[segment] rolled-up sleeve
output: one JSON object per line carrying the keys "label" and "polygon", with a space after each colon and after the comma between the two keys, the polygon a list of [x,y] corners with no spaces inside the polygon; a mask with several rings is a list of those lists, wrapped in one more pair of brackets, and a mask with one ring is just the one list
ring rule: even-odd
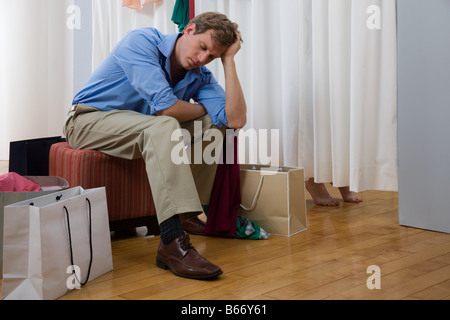
{"label": "rolled-up sleeve", "polygon": [[161,64],[161,60],[166,58],[158,53],[157,42],[150,46],[147,44],[155,40],[150,38],[142,32],[135,31],[129,33],[119,44],[114,52],[114,58],[125,74],[130,84],[147,103],[150,109],[150,115],[168,108],[175,104],[178,100],[170,85],[165,72]]}
{"label": "rolled-up sleeve", "polygon": [[218,83],[215,79],[212,74],[209,70],[205,69],[204,71],[203,80],[205,83],[199,89],[194,97],[195,101],[203,105],[207,111],[211,119],[214,124],[220,127],[228,127],[228,124],[225,109],[225,91]]}

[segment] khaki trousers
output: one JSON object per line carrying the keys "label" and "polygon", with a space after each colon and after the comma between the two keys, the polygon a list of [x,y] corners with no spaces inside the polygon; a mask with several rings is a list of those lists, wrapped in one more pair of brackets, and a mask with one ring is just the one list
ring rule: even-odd
{"label": "khaki trousers", "polygon": [[[182,221],[202,213],[201,204],[207,205],[209,203],[217,167],[217,163],[208,165],[204,164],[175,164],[171,158],[173,148],[181,143],[178,141],[170,141],[173,131],[182,128],[188,130],[193,138],[194,120],[180,124],[175,118],[164,116],[151,116],[132,111],[121,110],[103,111],[84,105],[79,104],[75,111],[70,112],[64,127],[64,133],[70,146],[75,149],[94,149],[109,155],[130,160],[134,159],[143,158],[156,209],[158,222],[161,223],[173,216],[179,214]],[[210,117],[206,115],[194,121],[201,121],[203,133],[208,129],[217,128],[212,123]],[[210,142],[206,139],[201,139],[197,143],[202,143],[202,151]]]}

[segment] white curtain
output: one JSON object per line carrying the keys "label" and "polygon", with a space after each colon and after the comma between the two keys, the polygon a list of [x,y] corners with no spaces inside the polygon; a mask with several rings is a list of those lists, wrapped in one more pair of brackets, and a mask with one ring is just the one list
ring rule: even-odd
{"label": "white curtain", "polygon": [[9,160],[9,143],[12,141],[62,135],[62,129],[65,117],[73,95],[73,30],[67,27],[67,10],[73,1],[63,0],[31,0],[11,1],[1,0],[0,5],[0,41],[1,45],[0,56],[0,160]]}
{"label": "white curtain", "polygon": [[[196,14],[207,11],[221,11],[239,24],[245,41],[237,62],[249,110],[248,124],[244,130],[249,128],[280,129],[280,164],[305,167],[305,178],[314,177],[316,182],[332,182],[334,186],[349,186],[352,191],[376,190],[397,191],[398,185],[397,173],[396,36],[396,0],[251,0],[196,0]],[[223,81],[219,65],[214,68],[219,79]]]}
{"label": "white curtain", "polygon": [[158,29],[162,32],[168,34],[177,32],[177,27],[171,20],[175,0],[162,0],[155,2],[149,2],[144,5],[141,10],[135,10],[122,6],[122,0],[92,0],[93,8],[93,45],[92,66],[94,70],[106,57],[127,32],[133,29],[145,27],[154,27]]}
{"label": "white curtain", "polygon": [[[239,23],[244,41],[243,48],[236,58],[238,71],[248,106],[248,122],[244,130],[279,130],[280,136],[279,159],[272,158],[273,164],[304,167],[306,178],[314,177],[317,182],[331,182],[336,186],[349,186],[352,191],[377,190],[397,191],[397,123],[396,92],[396,23],[395,0],[195,0],[196,14],[208,11],[218,11],[227,14],[231,20]],[[94,0],[94,67],[103,59],[126,32],[134,28],[152,25],[167,33],[177,32],[177,28],[170,20],[175,0],[163,0],[154,4],[148,4],[140,11],[121,8],[121,0]],[[219,60],[209,65],[220,84],[224,84],[224,76]],[[246,159],[257,159],[261,150],[257,151]],[[257,144],[257,136],[250,139],[250,143]]]}

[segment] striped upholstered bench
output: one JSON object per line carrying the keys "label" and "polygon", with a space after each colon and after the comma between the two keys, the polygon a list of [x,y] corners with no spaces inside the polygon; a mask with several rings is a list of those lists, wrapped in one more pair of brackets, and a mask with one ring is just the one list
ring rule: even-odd
{"label": "striped upholstered bench", "polygon": [[67,181],[70,187],[80,186],[85,189],[105,187],[106,191],[111,231],[125,231],[142,226],[146,226],[148,235],[156,235],[160,233],[151,191],[148,181],[143,159],[127,160],[110,156],[95,150],[73,150],[67,142],[52,144],[50,149],[49,162],[49,175],[61,177]]}

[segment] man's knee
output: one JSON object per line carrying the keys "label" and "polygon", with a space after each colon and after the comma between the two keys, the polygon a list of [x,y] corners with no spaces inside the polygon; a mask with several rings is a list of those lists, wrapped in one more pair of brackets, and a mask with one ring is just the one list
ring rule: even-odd
{"label": "man's knee", "polygon": [[180,129],[180,124],[178,120],[170,116],[157,116],[148,127],[143,130],[145,134],[150,134],[151,137],[162,139],[166,139],[166,138],[170,140],[173,133]]}
{"label": "man's knee", "polygon": [[162,128],[167,128],[168,130],[172,129],[176,129],[180,128],[180,124],[176,118],[169,116],[157,116],[156,118],[158,122],[158,125]]}

